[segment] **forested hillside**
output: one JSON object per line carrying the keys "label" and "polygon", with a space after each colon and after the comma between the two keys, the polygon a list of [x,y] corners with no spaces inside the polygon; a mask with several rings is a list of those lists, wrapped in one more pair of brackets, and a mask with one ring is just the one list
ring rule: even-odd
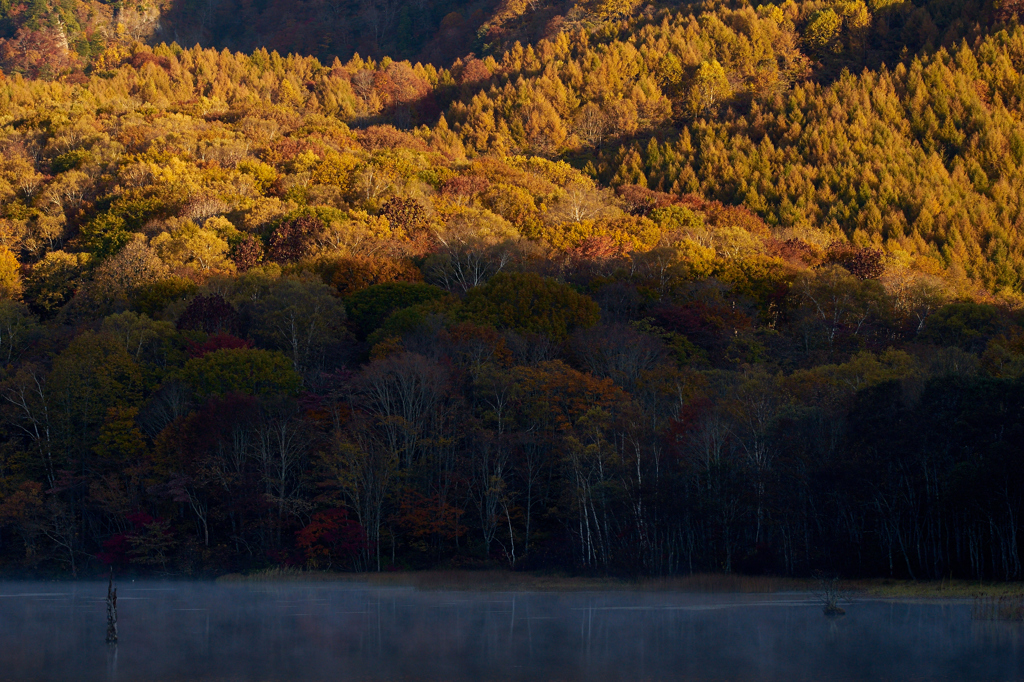
{"label": "forested hillside", "polygon": [[[126,6],[67,2],[0,5],[0,503],[0,559],[5,569],[83,574],[106,569],[197,575],[285,564],[340,571],[463,565],[657,575],[705,571],[1020,579],[1024,481],[1019,444],[1024,433],[1024,213],[1024,33],[1010,4],[824,2],[658,6],[615,1],[567,6],[510,1],[495,5],[295,3],[283,21],[278,5]],[[246,53],[160,43],[175,26],[190,41],[246,48]],[[387,10],[393,14],[371,46],[362,23]],[[259,44],[320,56],[282,55]]]}

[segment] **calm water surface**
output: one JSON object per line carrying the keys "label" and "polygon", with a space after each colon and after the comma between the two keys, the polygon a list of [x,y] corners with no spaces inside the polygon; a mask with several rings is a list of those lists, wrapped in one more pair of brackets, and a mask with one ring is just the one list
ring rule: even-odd
{"label": "calm water surface", "polygon": [[0,583],[0,680],[253,680],[517,680],[1024,680],[1024,627],[1016,624],[971,621],[970,602],[855,601],[842,619],[828,620],[809,594],[705,595],[653,592],[550,593],[441,592],[347,584],[218,585],[199,583],[124,583],[119,586],[120,643],[115,647],[104,644],[106,583]]}

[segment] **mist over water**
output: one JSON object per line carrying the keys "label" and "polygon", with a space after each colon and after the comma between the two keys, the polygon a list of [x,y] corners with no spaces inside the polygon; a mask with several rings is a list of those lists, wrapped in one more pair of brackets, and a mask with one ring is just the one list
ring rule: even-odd
{"label": "mist over water", "polygon": [[857,600],[840,619],[826,619],[811,594],[711,595],[655,592],[443,592],[346,584],[221,584],[170,582],[122,583],[119,587],[119,645],[104,644],[106,583],[0,583],[0,679],[21,680],[879,680],[1011,680],[1024,678],[1024,628],[1019,624],[971,621],[970,602]]}

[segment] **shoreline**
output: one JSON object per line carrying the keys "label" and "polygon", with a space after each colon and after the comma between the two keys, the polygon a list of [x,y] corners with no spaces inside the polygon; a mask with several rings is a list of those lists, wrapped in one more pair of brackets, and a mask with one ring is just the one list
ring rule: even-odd
{"label": "shoreline", "polygon": [[[628,579],[608,577],[592,577],[493,570],[433,570],[378,573],[355,573],[304,571],[293,569],[269,569],[248,574],[227,574],[214,580],[220,584],[271,583],[280,582],[334,582],[365,583],[382,587],[409,587],[421,590],[454,591],[537,591],[541,592],[608,591],[688,592],[706,594],[771,594],[789,592],[818,592],[820,587],[815,579],[771,576],[750,576],[731,574],[695,574],[677,577]],[[981,583],[963,580],[916,581],[882,578],[843,580],[843,590],[853,596],[884,598],[943,599],[1008,596],[1024,594],[1024,582]]]}
{"label": "shoreline", "polygon": [[[675,592],[701,594],[755,594],[816,593],[821,591],[818,581],[812,578],[706,573],[669,577],[622,578],[549,573],[516,572],[498,569],[478,570],[453,569],[383,572],[349,572],[315,571],[276,567],[245,573],[231,573],[218,576],[130,575],[115,576],[115,582],[126,584],[136,581],[193,582],[210,582],[220,585],[234,585],[284,583],[357,583],[384,588],[410,588],[425,591],[512,592]],[[917,581],[886,578],[841,580],[841,591],[851,597],[890,599],[967,599],[1024,595],[1024,582],[980,582],[964,580]],[[0,576],[4,582],[66,583],[107,581],[107,574],[77,578],[18,574]]]}

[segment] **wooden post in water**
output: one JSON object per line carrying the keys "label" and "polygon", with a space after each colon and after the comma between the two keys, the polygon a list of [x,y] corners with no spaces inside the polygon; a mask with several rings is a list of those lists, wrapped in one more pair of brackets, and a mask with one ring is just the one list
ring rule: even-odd
{"label": "wooden post in water", "polygon": [[106,602],[107,606],[107,620],[108,624],[106,638],[107,644],[116,644],[118,639],[117,626],[117,591],[113,584],[113,575],[111,567],[110,577],[108,585],[108,593]]}

